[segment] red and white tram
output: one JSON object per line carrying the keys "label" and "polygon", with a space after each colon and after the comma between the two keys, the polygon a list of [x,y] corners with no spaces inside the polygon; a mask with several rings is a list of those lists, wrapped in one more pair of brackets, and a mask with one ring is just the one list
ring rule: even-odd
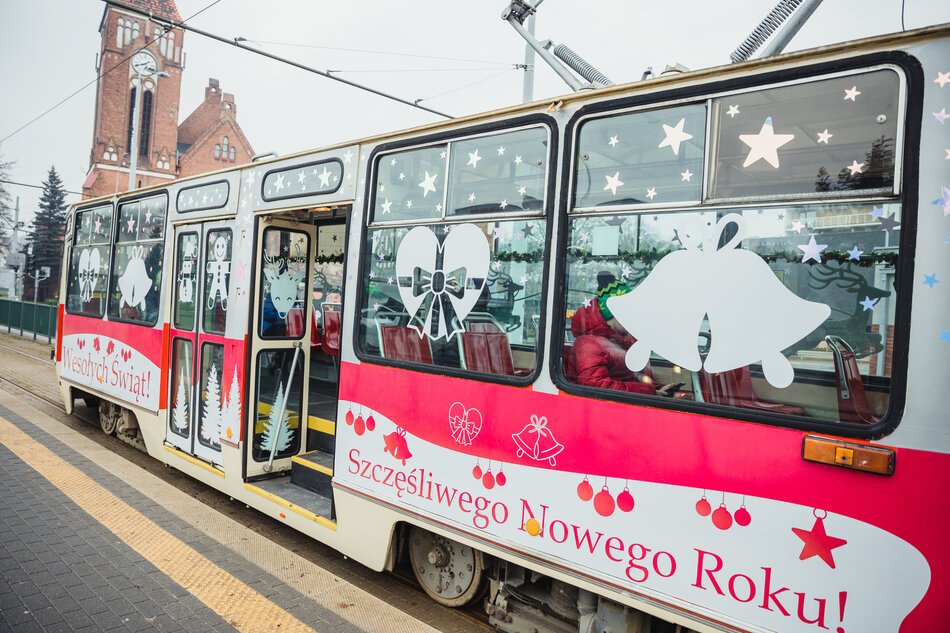
{"label": "red and white tram", "polygon": [[950,124],[950,28],[936,28],[596,90],[335,146],[79,204],[69,214],[56,358],[65,403],[98,401],[104,430],[141,438],[149,454],[380,571],[407,555],[425,591],[444,604],[461,605],[483,595],[492,624],[505,631],[671,630],[666,621],[697,631],[935,631],[945,626],[950,608],[950,495],[950,389]]}

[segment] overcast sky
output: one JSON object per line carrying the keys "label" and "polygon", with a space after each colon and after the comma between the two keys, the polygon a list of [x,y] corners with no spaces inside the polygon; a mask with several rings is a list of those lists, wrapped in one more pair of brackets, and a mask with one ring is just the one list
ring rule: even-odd
{"label": "overcast sky", "polygon": [[[524,42],[500,17],[506,1],[354,0],[339,2],[308,0],[177,0],[179,14],[193,26],[228,38],[243,37],[265,50],[323,70],[338,70],[342,76],[452,115],[470,114],[521,101],[523,73],[513,66],[524,62]],[[51,164],[57,168],[68,190],[79,192],[89,167],[95,97],[96,59],[100,44],[99,25],[105,6],[100,0],[0,0],[0,140],[0,158],[16,161],[12,180],[40,186]],[[252,54],[192,33],[184,34],[185,66],[179,115],[182,120],[201,102],[209,76],[219,80],[222,90],[235,95],[238,121],[255,151],[285,154],[438,120],[442,118]],[[538,8],[537,37],[567,44],[616,83],[638,80],[649,65],[658,73],[668,64],[679,63],[693,69],[729,63],[728,55],[772,8],[777,0],[685,0],[663,3],[623,0],[547,0]],[[901,0],[825,0],[789,47],[789,51],[901,30]],[[904,23],[907,30],[950,21],[950,3],[945,0],[905,0]],[[536,64],[536,100],[569,92],[564,83],[544,64]],[[32,218],[41,191],[8,184],[8,191],[20,198],[21,220]],[[76,95],[20,132],[13,132],[78,90]]]}

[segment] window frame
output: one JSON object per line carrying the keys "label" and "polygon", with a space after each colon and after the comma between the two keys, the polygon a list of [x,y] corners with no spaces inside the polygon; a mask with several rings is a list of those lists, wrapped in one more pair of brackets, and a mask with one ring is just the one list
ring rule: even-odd
{"label": "window frame", "polygon": [[[230,197],[230,181],[226,179],[222,179],[209,182],[204,182],[200,184],[189,187],[183,187],[177,192],[175,200],[175,212],[179,214],[187,214],[227,207]],[[227,193],[223,202],[215,205],[201,206],[196,206],[195,208],[185,209],[181,209],[181,201],[183,194],[222,183],[225,185]]]}
{"label": "window frame", "polygon": [[[272,202],[303,197],[324,196],[335,194],[342,187],[346,170],[342,160],[336,157],[331,157],[299,164],[285,165],[266,171],[260,179],[260,198],[265,202]],[[288,172],[309,167],[315,167],[321,165],[327,165],[333,163],[340,165],[340,177],[335,187],[325,190],[306,191],[290,195],[286,195],[270,196],[266,195],[264,187],[268,176],[274,173]]]}
{"label": "window frame", "polygon": [[[358,279],[363,280],[368,273],[365,243],[370,229],[423,226],[433,224],[460,224],[502,220],[542,219],[545,223],[545,243],[542,258],[542,282],[535,366],[530,374],[523,376],[512,376],[471,371],[463,368],[440,365],[429,365],[382,357],[366,353],[361,343],[359,323],[348,328],[355,354],[360,361],[377,365],[405,369],[420,373],[433,374],[505,385],[526,386],[535,382],[543,370],[545,345],[547,341],[546,320],[548,305],[548,282],[554,250],[552,246],[558,163],[560,129],[555,120],[547,114],[533,114],[440,133],[381,144],[373,149],[368,159],[368,174],[365,185],[363,213],[360,223],[360,251],[357,271]],[[387,156],[399,151],[423,149],[429,146],[523,129],[539,126],[548,132],[547,163],[544,188],[544,204],[539,211],[511,213],[489,213],[472,215],[446,216],[443,206],[443,217],[395,222],[377,222],[372,219],[377,193],[374,183],[378,172],[379,162]],[[359,316],[369,286],[361,282],[353,299]]]}
{"label": "window frame", "polygon": [[[562,178],[569,182],[561,188],[557,221],[561,234],[554,248],[556,264],[549,373],[554,384],[565,393],[600,400],[748,422],[863,439],[878,439],[891,433],[898,425],[905,406],[910,317],[912,308],[918,197],[917,188],[918,169],[912,154],[919,147],[924,78],[919,61],[903,52],[884,52],[829,62],[800,66],[650,94],[598,102],[581,107],[565,125],[563,149]],[[898,249],[904,256],[895,272],[894,285],[896,297],[892,368],[888,409],[877,423],[866,425],[742,409],[727,406],[600,389],[570,382],[563,371],[566,316],[566,299],[568,223],[571,216],[592,217],[599,215],[648,214],[676,209],[714,212],[746,206],[759,207],[857,202],[884,199],[901,205],[901,235]],[[615,114],[701,102],[709,102],[719,97],[872,71],[887,67],[896,72],[903,88],[898,107],[900,117],[895,142],[894,187],[890,194],[870,194],[860,191],[811,198],[774,196],[769,198],[709,199],[707,193],[711,155],[711,108],[707,107],[707,123],[702,198],[699,204],[655,204],[618,205],[596,213],[570,208],[575,192],[575,162],[580,128],[586,120]]]}
{"label": "window frame", "polygon": [[106,201],[75,208],[72,213],[68,215],[67,221],[68,225],[67,229],[72,231],[72,240],[69,246],[70,250],[69,259],[64,273],[68,275],[72,269],[73,260],[77,246],[76,232],[81,227],[75,218],[80,213],[107,206],[111,209],[113,229],[110,233],[109,240],[109,267],[102,276],[105,283],[104,289],[105,297],[102,313],[98,315],[92,313],[69,310],[69,291],[71,284],[69,279],[67,279],[64,308],[67,314],[102,320],[108,312],[109,292],[111,285],[112,264],[115,239],[115,223],[116,205],[111,201]]}
{"label": "window frame", "polygon": [[[162,282],[158,290],[160,294],[155,320],[151,322],[128,319],[117,316],[112,316],[109,312],[113,297],[112,280],[117,252],[119,246],[118,235],[121,228],[118,223],[119,209],[121,205],[164,194],[165,200],[165,214],[162,239],[146,242],[150,243],[161,243],[163,249],[161,261],[164,269],[165,262],[168,252],[168,230],[170,218],[169,195],[166,189],[157,191],[152,191],[117,200],[113,215],[113,227],[108,296],[106,308],[106,314],[110,322],[125,323],[142,327],[154,328],[158,324],[164,322],[164,300],[162,296],[167,290],[168,281],[167,276],[163,274]],[[141,245],[143,242],[136,241],[127,243]]]}

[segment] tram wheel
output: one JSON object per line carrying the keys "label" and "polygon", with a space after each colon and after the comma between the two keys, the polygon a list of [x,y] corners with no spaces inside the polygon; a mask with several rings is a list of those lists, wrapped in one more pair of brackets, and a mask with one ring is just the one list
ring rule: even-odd
{"label": "tram wheel", "polygon": [[83,395],[82,399],[85,405],[90,408],[94,408],[98,407],[100,402],[99,398],[93,396]]}
{"label": "tram wheel", "polygon": [[480,597],[488,585],[483,552],[413,525],[409,538],[409,552],[412,570],[422,589],[435,601],[448,607],[460,607],[468,604]]}
{"label": "tram wheel", "polygon": [[114,435],[122,410],[119,406],[104,400],[100,400],[99,405],[99,422],[101,430],[107,435]]}

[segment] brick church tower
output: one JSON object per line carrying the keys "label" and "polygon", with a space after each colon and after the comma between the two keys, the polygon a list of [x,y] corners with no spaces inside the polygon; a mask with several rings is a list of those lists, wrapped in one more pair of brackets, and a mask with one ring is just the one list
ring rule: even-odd
{"label": "brick church tower", "polygon": [[[217,79],[210,79],[203,103],[178,127],[181,75],[184,68],[183,31],[175,28],[166,33],[163,25],[140,14],[112,4],[107,4],[100,25],[101,43],[93,137],[89,171],[83,186],[83,199],[128,190],[132,148],[133,109],[138,120],[138,150],[136,160],[135,188],[168,182],[177,178],[249,162],[254,152],[236,121],[236,107],[233,95],[220,93]],[[177,22],[181,19],[173,0],[125,0],[126,5],[164,20]]]}

